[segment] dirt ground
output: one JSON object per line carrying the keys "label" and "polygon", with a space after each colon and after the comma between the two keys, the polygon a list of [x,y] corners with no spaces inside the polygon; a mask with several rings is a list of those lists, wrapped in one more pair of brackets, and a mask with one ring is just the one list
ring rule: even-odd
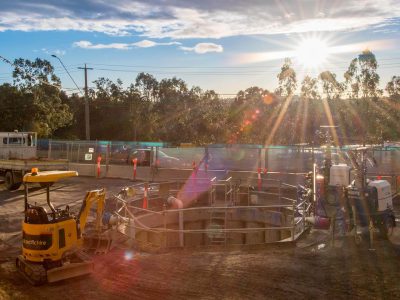
{"label": "dirt ground", "polygon": [[[264,249],[235,251],[223,250],[185,250],[159,254],[149,254],[118,250],[114,250],[106,255],[95,257],[95,271],[92,275],[38,287],[33,287],[18,274],[14,265],[15,256],[20,252],[23,203],[22,191],[11,192],[0,190],[0,299],[173,299],[376,299],[400,299],[400,227],[391,242],[377,239],[372,252],[366,244],[356,247],[351,239],[337,240],[334,247],[329,246],[328,235],[326,231],[313,231],[297,243],[296,247],[269,247]],[[83,199],[85,191],[93,188],[106,187],[109,194],[131,183],[126,180],[103,179],[99,180],[81,177],[72,179],[54,186],[53,198],[56,206],[69,204],[72,209],[77,209]],[[34,188],[35,201],[42,203],[45,195],[41,189]]]}

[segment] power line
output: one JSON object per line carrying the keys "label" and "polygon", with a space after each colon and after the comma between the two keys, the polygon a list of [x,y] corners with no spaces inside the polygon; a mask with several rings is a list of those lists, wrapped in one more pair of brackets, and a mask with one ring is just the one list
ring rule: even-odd
{"label": "power line", "polygon": [[[141,65],[136,65],[116,64],[94,63],[88,63],[89,65],[98,66],[111,66],[115,67],[138,68],[142,68],[169,69],[234,69],[239,68],[237,69],[250,68],[263,68],[278,67],[282,66],[280,61],[277,66],[277,64],[271,65],[265,65],[243,66],[163,66]],[[378,61],[396,60],[400,60],[400,57],[394,57],[390,58],[383,58],[376,61],[380,62]],[[349,61],[343,61],[334,61],[334,63],[349,63]]]}
{"label": "power line", "polygon": [[[190,75],[208,75],[206,76],[213,75],[231,75],[229,76],[245,75],[247,76],[252,75],[275,74],[279,70],[274,70],[268,69],[270,70],[255,70],[239,72],[238,71],[234,72],[230,71],[225,72],[221,71],[179,71],[170,71],[166,72],[152,71],[153,73],[163,75],[167,75],[171,74],[173,75],[177,74]],[[124,69],[102,68],[93,68],[93,70],[102,71],[116,72],[127,73],[139,73],[145,70],[130,70]],[[390,69],[399,67],[400,63],[394,64],[388,64],[379,69]],[[347,68],[342,68],[336,67],[338,68],[325,68],[331,70],[338,72],[343,71],[341,72],[347,71]],[[300,70],[295,73],[310,73],[310,71],[306,69]],[[312,70],[311,73],[315,73]],[[321,71],[325,69],[324,67]]]}

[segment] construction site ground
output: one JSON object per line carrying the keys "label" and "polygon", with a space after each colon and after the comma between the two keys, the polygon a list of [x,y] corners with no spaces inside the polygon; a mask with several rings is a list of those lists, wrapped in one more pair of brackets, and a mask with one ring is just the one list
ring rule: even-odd
{"label": "construction site ground", "polygon": [[[0,187],[0,299],[195,299],[400,299],[400,228],[396,229],[390,242],[376,237],[373,251],[366,242],[357,247],[350,238],[335,241],[334,247],[330,245],[328,232],[314,230],[299,241],[295,247],[285,246],[262,247],[257,249],[231,250],[222,248],[218,249],[175,250],[171,252],[159,254],[149,254],[121,249],[112,251],[107,254],[95,257],[95,271],[92,275],[37,287],[33,287],[17,273],[14,262],[21,249],[21,222],[23,215],[23,190],[9,192]],[[52,187],[55,206],[69,205],[73,211],[80,207],[86,190],[105,187],[109,195],[132,183],[128,180],[87,178],[80,177],[56,184]],[[45,191],[37,187],[33,189],[34,201],[44,203]],[[399,218],[399,201],[395,199],[397,218]]]}

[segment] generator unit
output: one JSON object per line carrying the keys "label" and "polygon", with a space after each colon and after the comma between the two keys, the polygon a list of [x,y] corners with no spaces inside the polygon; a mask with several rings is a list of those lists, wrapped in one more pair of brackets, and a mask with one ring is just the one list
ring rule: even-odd
{"label": "generator unit", "polygon": [[378,228],[383,237],[387,237],[395,226],[395,216],[394,216],[392,199],[391,186],[389,182],[385,180],[373,180],[371,181],[367,181],[364,191],[360,191],[355,185],[354,183],[347,187],[347,197],[349,202],[349,206],[353,205],[356,209],[356,219],[359,226],[368,226],[370,219],[373,223],[374,227]]}
{"label": "generator unit", "polygon": [[350,172],[351,168],[346,164],[338,164],[336,165],[332,165],[330,168],[329,185],[332,186],[336,186],[347,187],[350,183]]}

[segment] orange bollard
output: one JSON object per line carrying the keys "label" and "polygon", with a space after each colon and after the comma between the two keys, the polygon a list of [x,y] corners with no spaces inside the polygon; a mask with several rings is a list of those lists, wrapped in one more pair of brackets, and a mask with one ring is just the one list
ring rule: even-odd
{"label": "orange bollard", "polygon": [[100,154],[97,158],[97,177],[100,178],[101,172],[101,162],[102,158]]}
{"label": "orange bollard", "polygon": [[144,190],[143,205],[143,209],[147,209],[148,207],[148,198],[147,200],[148,194],[148,183],[145,183],[144,186]]}
{"label": "orange bollard", "polygon": [[133,180],[136,180],[137,164],[137,158],[133,158],[135,159],[132,159],[133,165]]}

